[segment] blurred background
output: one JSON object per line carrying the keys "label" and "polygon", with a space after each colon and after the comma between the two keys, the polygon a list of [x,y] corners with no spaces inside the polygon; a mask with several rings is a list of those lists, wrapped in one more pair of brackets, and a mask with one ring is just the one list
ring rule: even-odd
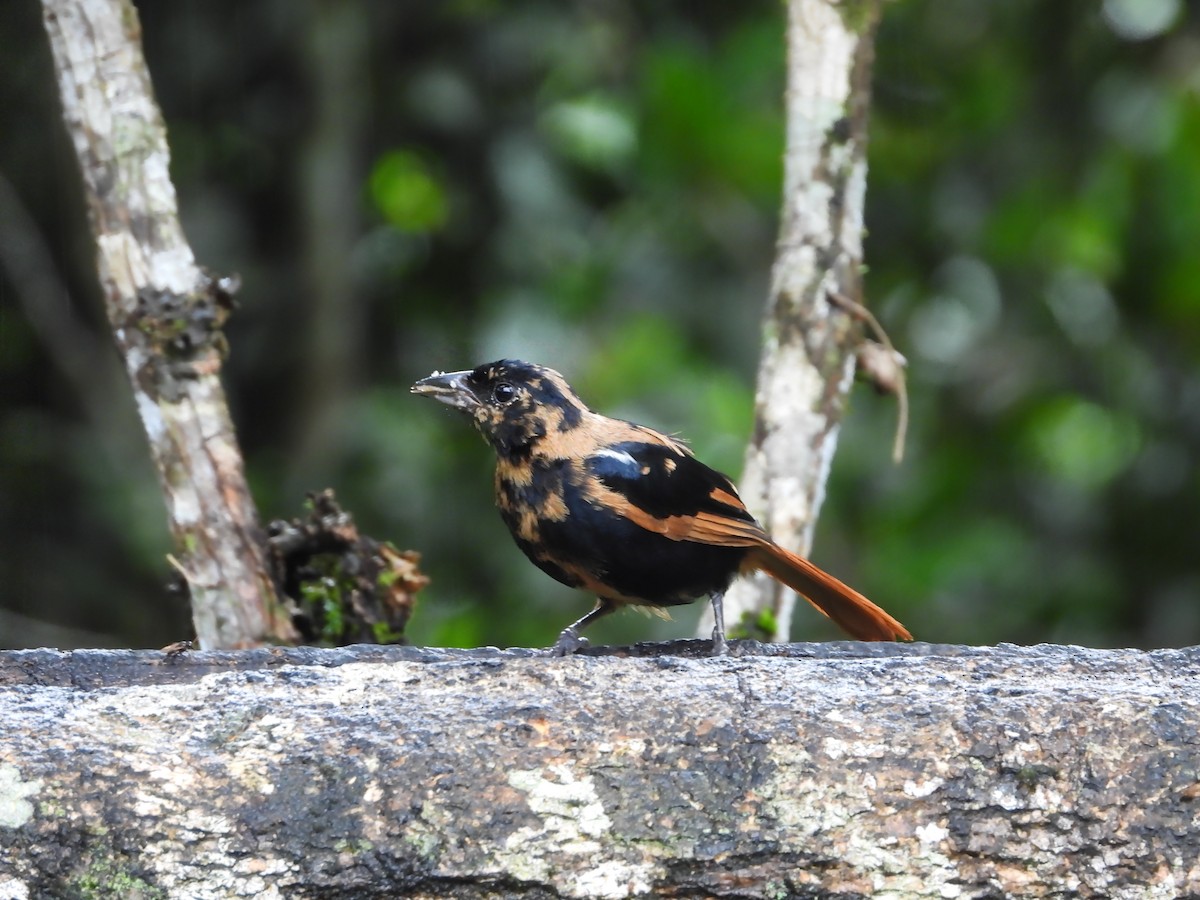
{"label": "blurred background", "polygon": [[[168,126],[184,227],[202,265],[244,278],[225,378],[262,519],[300,515],[305,492],[331,486],[367,533],[422,552],[432,585],[421,594],[409,637],[418,644],[547,644],[592,601],[539,573],[515,549],[491,505],[491,452],[455,413],[407,392],[426,373],[516,355],[560,368],[594,408],[687,436],[702,459],[737,477],[752,421],[753,381],[780,200],[784,13],[779,1],[668,3],[465,0],[140,0],[145,52]],[[857,387],[834,466],[813,557],[896,614],[921,639],[952,642],[1045,641],[1147,647],[1200,644],[1200,9],[1185,0],[910,0],[887,4],[878,40],[869,157],[866,299],[909,361],[912,420],[905,463],[889,461],[896,403]],[[191,635],[187,606],[168,592],[166,517],[137,419],[104,323],[76,166],[59,117],[55,81],[36,0],[5,0],[0,18],[0,646],[159,646]],[[700,603],[664,623],[626,613],[594,628],[597,642],[690,635]],[[837,636],[807,608],[797,613],[794,639]]]}

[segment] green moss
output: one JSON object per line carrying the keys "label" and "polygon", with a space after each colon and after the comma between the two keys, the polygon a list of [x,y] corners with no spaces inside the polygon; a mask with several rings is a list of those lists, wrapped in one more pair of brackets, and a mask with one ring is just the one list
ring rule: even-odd
{"label": "green moss", "polygon": [[750,639],[764,641],[774,640],[778,629],[778,624],[773,610],[767,609],[755,614],[750,611],[744,612],[741,618],[729,631],[728,636],[732,639]]}
{"label": "green moss", "polygon": [[387,622],[374,622],[371,627],[373,635],[377,643],[381,644],[391,644],[400,642],[403,638],[403,632],[395,630]]}
{"label": "green moss", "polygon": [[105,857],[93,861],[79,878],[73,884],[76,894],[83,900],[107,900],[118,897],[128,900],[166,900],[167,893],[127,871],[117,858]]}
{"label": "green moss", "polygon": [[341,579],[340,565],[334,563],[329,568],[331,574],[303,583],[300,588],[302,599],[305,605],[312,607],[314,611],[313,620],[320,623],[319,639],[323,641],[336,642],[344,635],[346,628],[344,609],[349,587]]}
{"label": "green moss", "polygon": [[340,839],[333,844],[333,848],[334,852],[339,854],[346,853],[356,856],[371,852],[374,848],[374,844],[368,840],[359,838],[354,840],[348,839]]}
{"label": "green moss", "polygon": [[844,0],[834,6],[839,13],[847,30],[859,35],[866,33],[874,24],[878,18],[880,7],[880,0]]}
{"label": "green moss", "polygon": [[[401,573],[397,569],[386,568],[381,570],[376,579],[377,586],[386,588],[389,587],[397,581]],[[395,549],[392,544],[388,543],[383,546],[393,550]]]}
{"label": "green moss", "polygon": [[440,852],[440,840],[436,830],[423,823],[415,823],[405,830],[402,837],[403,842],[412,847],[422,859],[434,859]]}
{"label": "green moss", "polygon": [[1020,767],[1015,774],[1018,782],[1025,790],[1034,790],[1040,782],[1048,777],[1053,779],[1057,774],[1057,770],[1042,764],[1031,764]]}

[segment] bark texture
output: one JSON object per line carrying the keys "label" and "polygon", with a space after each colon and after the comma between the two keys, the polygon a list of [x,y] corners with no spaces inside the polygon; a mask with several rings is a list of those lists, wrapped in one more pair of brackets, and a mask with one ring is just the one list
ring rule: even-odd
{"label": "bark texture", "polygon": [[192,653],[15,651],[0,654],[0,897],[623,897],[1166,898],[1200,894],[1200,650],[1102,651],[1060,646],[975,648],[922,645],[735,645],[736,657],[706,659],[706,641],[560,659],[522,651],[450,651],[373,647]]}
{"label": "bark texture", "polygon": [[[764,326],[764,349],[757,378],[755,430],[747,453],[740,493],[749,508],[779,544],[807,557],[855,368],[855,355],[862,338],[856,323],[831,297],[861,298],[862,233],[866,176],[866,139],[874,29],[880,13],[880,0],[846,3],[829,0],[788,0],[786,138],[781,228]],[[795,595],[763,573],[736,583],[725,598],[728,623],[759,623],[763,611],[770,611],[776,640],[787,640]],[[711,631],[711,613],[701,622],[699,634]]]}
{"label": "bark texture", "polygon": [[289,618],[277,608],[264,563],[264,547],[219,376],[223,345],[220,329],[232,306],[233,283],[208,277],[198,268],[179,223],[164,124],[154,98],[140,43],[140,25],[131,0],[43,0],[44,19],[57,71],[65,121],[80,162],[108,318],[133,391],[167,504],[178,569],[188,581],[197,636],[205,647],[250,646],[268,638],[286,641],[295,637]]}

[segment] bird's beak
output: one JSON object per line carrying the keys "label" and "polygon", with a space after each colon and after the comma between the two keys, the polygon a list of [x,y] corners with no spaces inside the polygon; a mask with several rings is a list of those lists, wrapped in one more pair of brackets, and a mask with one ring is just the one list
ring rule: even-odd
{"label": "bird's beak", "polygon": [[410,389],[411,393],[429,396],[443,403],[459,409],[473,409],[481,404],[467,384],[467,378],[471,373],[470,369],[458,372],[446,373],[436,372],[416,382]]}

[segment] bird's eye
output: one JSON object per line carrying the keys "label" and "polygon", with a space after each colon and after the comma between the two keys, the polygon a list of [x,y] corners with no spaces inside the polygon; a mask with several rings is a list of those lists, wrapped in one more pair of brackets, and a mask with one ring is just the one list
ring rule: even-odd
{"label": "bird's eye", "polygon": [[506,404],[514,400],[517,394],[516,388],[511,384],[507,382],[498,382],[493,389],[493,398],[495,402],[502,404]]}

